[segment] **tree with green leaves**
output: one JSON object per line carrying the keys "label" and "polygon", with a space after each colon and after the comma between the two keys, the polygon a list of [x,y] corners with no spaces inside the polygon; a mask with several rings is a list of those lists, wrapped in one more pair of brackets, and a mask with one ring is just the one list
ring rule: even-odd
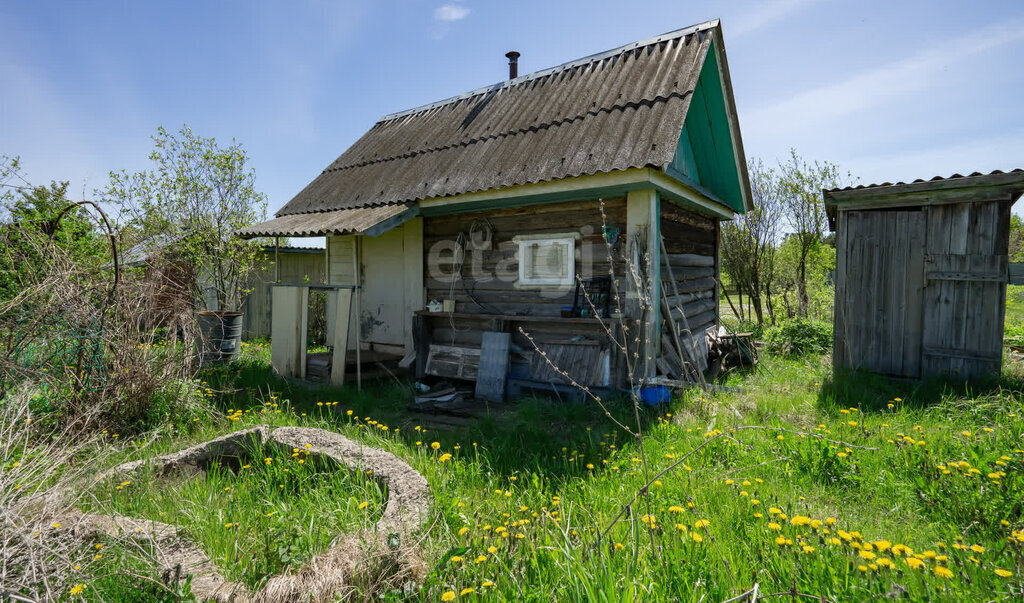
{"label": "tree with green leaves", "polygon": [[65,197],[70,183],[53,181],[49,186],[33,185],[23,171],[18,157],[0,156],[0,211],[2,215],[2,230],[0,234],[0,300],[9,300],[22,291],[27,284],[36,282],[39,271],[47,270],[43,250],[51,245],[79,267],[87,269],[96,268],[109,261],[107,241],[97,230],[86,209],[76,208],[64,212],[72,203]]}
{"label": "tree with green leaves", "polygon": [[808,314],[808,261],[815,249],[820,246],[828,231],[827,219],[822,191],[840,186],[851,177],[848,173],[844,176],[836,165],[826,161],[807,162],[798,155],[795,150],[791,150],[790,160],[780,164],[779,184],[788,224],[796,246],[796,282],[798,293],[798,313],[805,318]]}
{"label": "tree with green leaves", "polygon": [[723,222],[721,233],[721,254],[722,270],[726,272],[735,286],[749,298],[759,325],[764,323],[764,311],[766,306],[770,317],[774,323],[774,311],[771,300],[772,284],[775,280],[775,264],[776,246],[783,220],[783,200],[778,171],[765,165],[759,160],[750,160],[748,168],[754,205],[753,211],[738,215],[730,222]]}
{"label": "tree with green leaves", "polygon": [[248,156],[236,141],[223,148],[212,138],[200,137],[185,124],[178,132],[170,133],[161,126],[153,137],[154,149],[150,155],[152,169],[130,174],[124,171],[112,172],[103,197],[120,205],[125,225],[138,242],[157,237],[176,260],[193,269],[196,298],[201,298],[207,285],[216,291],[217,310],[225,312],[238,311],[248,291],[249,277],[261,257],[259,243],[240,239],[234,232],[266,217],[266,197],[255,188],[255,172],[247,166]]}

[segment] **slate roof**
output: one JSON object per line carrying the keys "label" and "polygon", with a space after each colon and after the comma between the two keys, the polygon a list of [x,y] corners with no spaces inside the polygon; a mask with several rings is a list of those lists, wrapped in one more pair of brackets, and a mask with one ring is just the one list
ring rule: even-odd
{"label": "slate roof", "polygon": [[[974,172],[966,176],[958,173],[948,177],[940,176],[936,176],[928,180],[921,179],[917,179],[911,182],[901,182],[893,183],[887,182],[876,184],[849,186],[838,188],[828,189],[822,192],[827,194],[842,191],[853,191],[869,189],[878,189],[886,187],[900,187],[917,184],[926,183],[933,183],[954,181],[959,179],[970,179],[975,180],[980,177],[993,176],[1024,174],[1024,169],[1018,168],[1008,172],[1004,172],[1000,170],[995,170],[986,174],[979,172]],[[1015,176],[1010,176],[1009,179],[1014,180],[1019,179]],[[968,184],[968,180],[964,180],[964,184]]]}
{"label": "slate roof", "polygon": [[681,29],[435,103],[384,117],[280,210],[278,216],[414,202],[425,198],[446,196],[640,167],[663,167],[673,159],[691,97],[712,39],[719,30],[717,20]]}
{"label": "slate roof", "polygon": [[392,204],[383,206],[346,208],[313,213],[283,215],[277,218],[241,229],[236,233],[243,238],[278,236],[311,237],[329,235],[366,234],[382,223],[394,219],[400,219],[409,208],[408,204]]}

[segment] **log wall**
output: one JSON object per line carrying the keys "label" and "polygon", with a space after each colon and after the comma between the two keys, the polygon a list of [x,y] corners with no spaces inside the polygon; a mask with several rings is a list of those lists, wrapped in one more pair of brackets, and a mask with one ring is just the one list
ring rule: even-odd
{"label": "log wall", "polygon": [[706,329],[717,324],[718,232],[718,223],[716,219],[690,212],[663,201],[661,213],[661,230],[665,243],[667,254],[663,259],[661,273],[662,285],[671,306],[681,308],[693,333],[698,336]]}
{"label": "log wall", "polygon": [[[604,200],[604,220],[598,201],[573,202],[483,211],[424,218],[423,233],[426,300],[455,299],[457,313],[528,315],[558,317],[562,307],[573,305],[575,286],[560,288],[518,288],[518,245],[512,240],[516,235],[551,233],[579,233],[576,249],[576,272],[584,279],[608,274],[611,264],[608,247],[602,234],[602,225],[617,227],[621,232],[612,251],[617,263],[616,275],[623,274],[622,253],[625,242],[625,199]],[[453,249],[457,241],[462,241],[465,252],[458,267]],[[490,246],[481,240],[481,235],[489,228],[491,235]],[[477,241],[469,241],[471,232],[478,233]],[[462,278],[452,278],[458,272]]]}

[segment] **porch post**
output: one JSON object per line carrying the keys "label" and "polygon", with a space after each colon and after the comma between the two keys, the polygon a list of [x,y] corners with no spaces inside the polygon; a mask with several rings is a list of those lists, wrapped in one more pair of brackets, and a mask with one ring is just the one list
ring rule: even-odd
{"label": "porch post", "polygon": [[660,197],[655,189],[627,192],[627,246],[630,262],[635,264],[635,270],[644,282],[633,282],[632,275],[627,275],[627,314],[639,322],[641,333],[638,352],[640,357],[635,367],[635,377],[655,377],[655,360],[660,352],[661,326],[660,298],[661,294],[660,261]]}

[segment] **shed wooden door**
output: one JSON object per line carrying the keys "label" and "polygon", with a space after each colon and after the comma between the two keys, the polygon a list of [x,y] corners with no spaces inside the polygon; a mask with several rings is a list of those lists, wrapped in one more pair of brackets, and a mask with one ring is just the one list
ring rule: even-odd
{"label": "shed wooden door", "polygon": [[905,377],[917,377],[921,369],[922,314],[920,301],[923,285],[925,219],[921,210],[871,211],[846,211],[841,214],[845,224],[840,230],[841,240],[836,243],[846,250],[838,255],[835,323],[835,363],[840,366]]}
{"label": "shed wooden door", "polygon": [[1000,371],[1006,287],[1008,227],[1009,204],[996,202],[973,202],[930,206],[925,209],[927,232],[927,254],[925,260],[924,322],[922,372],[924,376],[937,374],[966,379]]}

